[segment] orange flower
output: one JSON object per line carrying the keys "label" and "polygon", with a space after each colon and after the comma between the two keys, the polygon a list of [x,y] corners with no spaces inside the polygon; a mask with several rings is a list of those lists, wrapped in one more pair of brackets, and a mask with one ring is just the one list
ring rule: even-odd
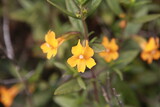
{"label": "orange flower", "polygon": [[43,53],[47,53],[47,59],[51,59],[50,58],[55,56],[57,53],[58,46],[63,43],[64,39],[65,38],[60,38],[56,39],[55,37],[55,33],[52,31],[48,31],[48,32],[45,36],[45,40],[46,42],[41,45],[41,50],[42,48]]}
{"label": "orange flower", "polygon": [[95,60],[92,58],[91,58],[94,54],[94,53],[93,49],[89,47],[88,42],[87,40],[86,43],[85,47],[82,46],[80,42],[80,41],[79,39],[77,46],[72,47],[72,54],[74,55],[67,60],[68,64],[72,67],[75,67],[77,65],[78,72],[84,72],[86,68],[86,66],[90,69],[94,66],[96,65]]}
{"label": "orange flower", "polygon": [[14,86],[8,89],[6,87],[2,86],[0,86],[0,102],[6,107],[10,107],[11,106],[16,95],[18,94],[19,90],[17,86]]}
{"label": "orange flower", "polygon": [[115,39],[113,39],[109,42],[108,38],[107,37],[103,37],[102,45],[105,47],[105,50],[99,53],[100,56],[104,58],[106,62],[109,62],[113,60],[116,60],[119,56],[118,52],[117,52],[119,47],[118,46],[115,41]]}
{"label": "orange flower", "polygon": [[123,29],[126,27],[127,23],[127,21],[125,20],[121,20],[119,23],[119,27]]}
{"label": "orange flower", "polygon": [[153,39],[155,38],[151,37],[148,42],[147,44],[147,42],[143,43],[142,47],[141,47],[143,51],[141,53],[141,57],[143,60],[148,62],[149,64],[152,63],[153,59],[156,60],[158,60],[160,57],[160,50],[158,49],[159,47],[159,39],[157,38]]}

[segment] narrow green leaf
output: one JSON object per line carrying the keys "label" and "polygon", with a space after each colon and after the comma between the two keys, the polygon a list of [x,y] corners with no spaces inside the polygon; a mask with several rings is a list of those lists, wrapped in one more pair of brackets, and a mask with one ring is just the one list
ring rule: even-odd
{"label": "narrow green leaf", "polygon": [[[72,24],[73,28],[73,30],[80,31],[81,33],[85,32],[83,30],[83,26],[82,21],[75,18],[69,16],[70,23]],[[73,0],[66,0],[65,3],[66,1],[66,6],[68,11],[76,14],[77,12],[78,14],[79,10],[75,3],[74,4]]]}
{"label": "narrow green leaf", "polygon": [[123,76],[122,72],[118,69],[113,69],[118,75],[119,76],[121,80],[123,80]]}
{"label": "narrow green leaf", "polygon": [[55,90],[54,95],[58,95],[65,94],[73,92],[79,91],[81,88],[78,83],[77,80],[73,79],[65,83],[60,86]]}
{"label": "narrow green leaf", "polygon": [[80,5],[84,5],[88,0],[76,0],[76,2]]}
{"label": "narrow green leaf", "polygon": [[118,0],[107,0],[105,1],[109,4],[108,5],[113,12],[118,15],[123,12],[121,8]]}
{"label": "narrow green leaf", "polygon": [[151,14],[153,15],[149,15],[143,16],[133,20],[133,23],[145,23],[156,19],[160,18],[160,14]]}
{"label": "narrow green leaf", "polygon": [[86,86],[82,78],[80,77],[77,78],[78,84],[79,84],[81,88],[86,89]]}
{"label": "narrow green leaf", "polygon": [[102,1],[103,0],[92,0],[92,1],[88,7],[89,7],[87,16],[90,16],[98,7]]}
{"label": "narrow green leaf", "polygon": [[65,14],[74,18],[79,18],[77,17],[76,16],[74,13],[68,11],[55,3],[49,0],[46,1],[49,2],[49,3],[57,8]]}
{"label": "narrow green leaf", "polygon": [[93,44],[92,47],[94,51],[98,53],[99,52],[101,52],[105,50],[105,47],[103,45],[99,44]]}

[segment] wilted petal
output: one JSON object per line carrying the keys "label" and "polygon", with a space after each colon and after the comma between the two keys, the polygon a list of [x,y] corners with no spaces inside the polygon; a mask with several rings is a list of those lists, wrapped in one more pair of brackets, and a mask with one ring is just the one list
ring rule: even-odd
{"label": "wilted petal", "polygon": [[80,59],[82,60],[79,60],[78,65],[77,63],[78,72],[84,72],[86,67],[86,61],[84,59]]}
{"label": "wilted petal", "polygon": [[92,67],[96,65],[96,63],[94,59],[92,58],[90,58],[86,60],[86,63],[87,67],[91,69]]}
{"label": "wilted petal", "polygon": [[73,56],[71,57],[67,60],[67,62],[71,67],[75,67],[77,64],[79,60],[79,59],[76,58],[78,57]]}
{"label": "wilted petal", "polygon": [[51,49],[51,48],[48,43],[43,43],[40,48],[42,49],[43,53],[46,53],[50,51]]}
{"label": "wilted petal", "polygon": [[80,42],[80,40],[78,40],[78,44],[76,46],[72,47],[72,54],[77,56],[78,55],[82,54],[83,48]]}

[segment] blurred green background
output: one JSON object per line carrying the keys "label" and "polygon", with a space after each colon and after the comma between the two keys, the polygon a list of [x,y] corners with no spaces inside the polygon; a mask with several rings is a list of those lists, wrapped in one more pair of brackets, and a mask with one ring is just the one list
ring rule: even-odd
{"label": "blurred green background", "polygon": [[[71,55],[70,51],[72,46],[76,45],[77,41],[77,37],[65,42],[58,50],[56,57],[49,60],[46,59],[46,55],[42,53],[40,46],[44,41],[44,37],[48,30],[53,30],[56,34],[57,37],[69,31],[81,31],[81,28],[76,24],[79,23],[76,19],[72,21],[58,9],[49,4],[46,0],[7,0],[5,6],[3,0],[0,3],[0,70],[0,85],[4,85],[7,87],[20,83],[16,74],[17,66],[20,68],[18,70],[26,85],[26,89],[30,91],[28,96],[23,88],[15,98],[12,107],[30,107],[30,103],[28,103],[26,99],[30,99],[33,107],[109,107],[105,101],[101,91],[100,85],[98,85],[98,89],[100,102],[98,103],[94,100],[93,87],[91,83],[94,80],[87,78],[87,73],[81,76],[86,85],[86,90],[80,89],[76,89],[76,86],[72,77],[74,69],[70,68],[66,61]],[[106,66],[108,67],[97,76],[97,85],[99,80],[101,81],[103,86],[107,89],[107,78],[110,73],[110,79],[111,87],[116,88],[118,94],[120,94],[120,99],[123,103],[125,107],[160,107],[160,60],[155,61],[151,64],[148,64],[140,59],[140,49],[138,45],[133,39],[136,34],[143,38],[147,39],[152,36],[156,37],[160,37],[160,1],[158,0],[102,0],[100,4],[93,14],[86,19],[89,32],[95,31],[89,38],[91,41],[95,41],[90,45],[101,42],[101,38],[105,35],[112,38],[116,38],[120,47],[119,51],[120,53],[120,58],[116,61],[108,64],[101,58],[97,55],[94,56],[96,60],[97,64],[95,68],[97,71]],[[13,60],[8,59],[6,53],[6,48],[3,35],[3,20],[4,12],[7,12],[7,16],[9,20],[9,31],[15,56]],[[54,95],[56,88],[70,79],[71,77],[72,79],[69,87],[74,86],[70,89],[64,88],[64,90],[71,90],[71,92],[63,95]],[[51,0],[63,8],[67,8],[65,3],[71,0]],[[110,101],[113,103],[112,107],[118,107],[115,97]],[[92,8],[90,3],[85,5],[87,9]],[[124,19],[126,23],[123,25],[119,25]],[[119,16],[122,12],[126,16],[124,17]],[[100,0],[93,0],[89,2],[96,2]]]}

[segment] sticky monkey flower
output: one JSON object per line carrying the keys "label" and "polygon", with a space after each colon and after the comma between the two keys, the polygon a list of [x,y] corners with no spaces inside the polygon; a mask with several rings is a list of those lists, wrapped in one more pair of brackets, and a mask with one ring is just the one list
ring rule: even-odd
{"label": "sticky monkey flower", "polygon": [[42,48],[43,53],[47,53],[47,59],[51,59],[50,58],[55,56],[57,54],[57,50],[60,44],[61,45],[64,41],[65,39],[62,37],[56,39],[55,37],[55,33],[54,32],[49,30],[47,34],[45,36],[45,40],[46,42],[41,45],[41,50]]}
{"label": "sticky monkey flower", "polygon": [[75,67],[77,65],[78,72],[84,72],[86,68],[86,66],[90,69],[94,66],[96,65],[95,60],[92,58],[91,58],[94,54],[94,53],[93,49],[89,47],[88,42],[89,41],[86,41],[85,46],[82,46],[80,42],[80,40],[78,40],[78,44],[76,46],[72,47],[72,51],[71,49],[73,56],[68,59],[67,62],[71,67]]}
{"label": "sticky monkey flower", "polygon": [[154,60],[158,60],[160,58],[160,54],[159,45],[160,47],[159,42],[159,38],[155,38],[151,37],[152,38],[149,38],[148,42],[143,42],[145,43],[141,44],[142,52],[141,53],[141,57],[143,60],[148,62],[148,64],[151,64],[153,60],[154,58]]}
{"label": "sticky monkey flower", "polygon": [[107,37],[104,36],[102,42],[102,44],[105,48],[105,50],[99,53],[100,56],[104,58],[106,62],[109,62],[113,60],[116,60],[119,56],[118,52],[117,52],[119,47],[118,46],[116,43],[115,39],[113,38],[110,42]]}
{"label": "sticky monkey flower", "polygon": [[4,86],[0,86],[0,101],[4,106],[5,107],[10,107],[12,104],[15,97],[18,93],[19,91],[19,87],[18,89],[17,85],[12,86],[11,88],[7,88]]}

